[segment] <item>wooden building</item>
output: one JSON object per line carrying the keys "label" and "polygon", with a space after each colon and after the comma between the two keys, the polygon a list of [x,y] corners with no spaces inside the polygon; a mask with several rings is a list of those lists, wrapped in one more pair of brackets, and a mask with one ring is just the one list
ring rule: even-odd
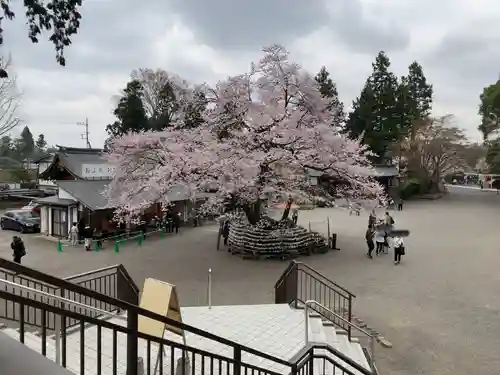
{"label": "wooden building", "polygon": [[[57,190],[57,195],[36,199],[41,205],[41,233],[60,238],[68,238],[72,222],[78,222],[83,219],[86,224],[100,231],[113,231],[116,226],[112,221],[114,208],[110,207],[104,192],[113,175],[114,167],[108,163],[103,156],[101,149],[72,148],[59,146],[58,150],[54,155],[39,160],[38,177],[39,181],[43,181],[46,186],[54,186]],[[198,205],[191,200],[187,191],[184,187],[179,185],[172,188],[168,193],[168,197],[173,206],[173,210],[181,214],[181,218],[184,222],[188,221],[191,211]],[[155,205],[144,212],[145,220],[161,212],[159,205]],[[205,199],[207,194],[198,194],[199,199]]]}

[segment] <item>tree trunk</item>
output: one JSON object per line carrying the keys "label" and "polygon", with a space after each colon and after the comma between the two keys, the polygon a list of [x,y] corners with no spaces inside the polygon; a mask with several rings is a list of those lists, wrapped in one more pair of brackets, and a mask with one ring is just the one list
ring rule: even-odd
{"label": "tree trunk", "polygon": [[261,214],[261,202],[258,198],[255,202],[246,204],[242,207],[250,224],[255,225],[256,225],[259,220],[260,220]]}
{"label": "tree trunk", "polygon": [[286,206],[282,216],[281,220],[284,221],[288,218],[293,200],[292,198],[289,198],[286,204]]}

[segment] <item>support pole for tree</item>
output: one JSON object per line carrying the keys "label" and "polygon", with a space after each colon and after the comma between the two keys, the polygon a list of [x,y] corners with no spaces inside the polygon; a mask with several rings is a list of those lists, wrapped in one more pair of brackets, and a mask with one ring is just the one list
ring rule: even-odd
{"label": "support pole for tree", "polygon": [[330,231],[330,221],[328,216],[327,218],[327,234],[329,239],[331,234]]}

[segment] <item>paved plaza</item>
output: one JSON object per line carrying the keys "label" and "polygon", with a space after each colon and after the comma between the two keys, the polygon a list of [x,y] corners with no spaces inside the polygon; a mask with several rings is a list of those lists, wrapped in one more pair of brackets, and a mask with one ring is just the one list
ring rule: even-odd
{"label": "paved plaza", "polygon": [[[406,241],[407,254],[400,265],[394,266],[391,254],[367,259],[364,238],[368,213],[353,217],[341,209],[320,209],[300,212],[299,223],[307,227],[310,221],[312,229],[326,232],[326,218],[330,217],[331,231],[337,233],[340,251],[301,259],[356,295],[355,313],[395,345],[391,349],[377,348],[378,367],[382,375],[468,375],[472,374],[498,375],[500,367],[500,304],[499,241],[500,194],[470,189],[450,188],[451,194],[440,200],[405,203],[404,212],[394,212],[396,227],[411,230],[411,235]],[[197,228],[185,228],[181,234],[160,240],[145,241],[141,248],[136,244],[125,245],[117,255],[110,246],[101,252],[85,252],[81,249],[65,248],[64,253],[58,253],[56,244],[24,235],[28,252],[25,264],[61,277],[121,262],[140,286],[146,277],[154,277],[178,285],[181,305],[206,305],[208,268],[213,269],[213,304],[260,304],[274,302],[273,286],[286,266],[287,262],[243,260],[224,251],[216,251],[217,228],[213,225]],[[9,240],[12,233],[1,233],[0,256],[10,258]]]}

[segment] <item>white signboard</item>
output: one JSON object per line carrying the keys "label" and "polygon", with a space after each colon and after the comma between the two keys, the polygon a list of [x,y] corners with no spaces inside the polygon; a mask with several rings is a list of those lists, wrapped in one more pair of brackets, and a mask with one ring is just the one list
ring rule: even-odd
{"label": "white signboard", "polygon": [[107,164],[82,164],[82,178],[112,178],[114,174],[116,168]]}

